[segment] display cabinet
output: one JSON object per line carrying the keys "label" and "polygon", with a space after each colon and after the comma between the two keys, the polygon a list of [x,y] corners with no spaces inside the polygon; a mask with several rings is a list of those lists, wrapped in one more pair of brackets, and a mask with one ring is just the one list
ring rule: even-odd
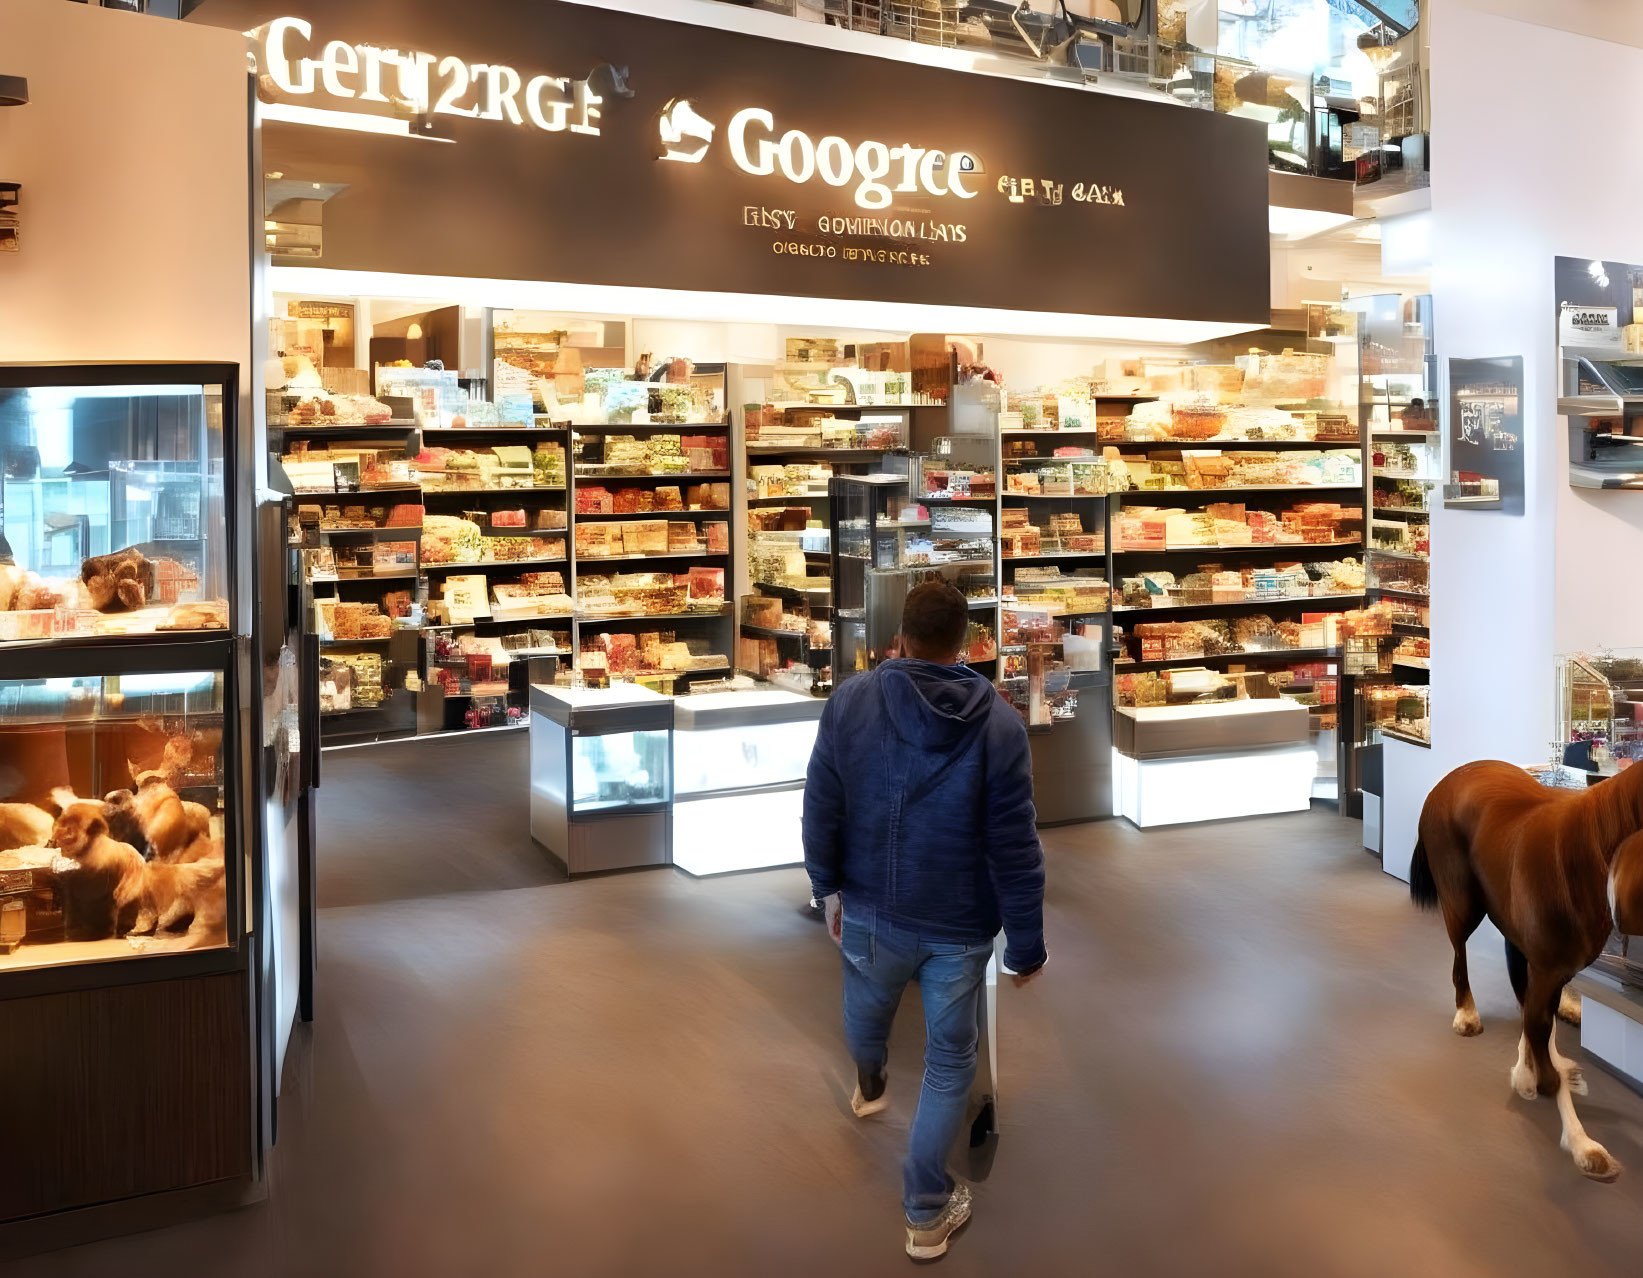
{"label": "display cabinet", "polygon": [[530,743],[530,821],[532,837],[573,874],[671,863],[668,812],[673,798],[672,745],[673,704],[669,698],[637,684],[619,683],[605,689],[534,684],[531,688]]}
{"label": "display cabinet", "polygon": [[824,702],[813,697],[781,689],[699,694],[677,700],[674,709],[675,792],[672,813],[672,863],[695,876],[799,863],[803,860],[802,821],[804,782]]}
{"label": "display cabinet", "polygon": [[[0,1041],[23,1050],[0,1051],[0,1094],[29,1099],[9,1115],[8,1144],[19,1156],[0,1161],[0,1253],[17,1237],[66,1239],[116,1212],[127,1229],[181,1201],[200,1206],[244,1199],[270,1140],[282,973],[264,966],[273,946],[262,805],[276,802],[254,762],[268,717],[251,653],[253,590],[239,573],[251,502],[234,364],[0,366],[0,918]],[[283,601],[287,582],[277,567],[265,587]]]}
{"label": "display cabinet", "polygon": [[1643,759],[1643,647],[1561,655],[1557,660],[1557,685],[1559,716],[1558,752],[1562,763],[1602,776],[1611,776]]}
{"label": "display cabinet", "polygon": [[900,623],[901,605],[908,588],[907,531],[924,524],[907,495],[908,479],[903,475],[836,476],[830,481],[832,586],[832,629],[835,684],[867,670],[893,654]]}

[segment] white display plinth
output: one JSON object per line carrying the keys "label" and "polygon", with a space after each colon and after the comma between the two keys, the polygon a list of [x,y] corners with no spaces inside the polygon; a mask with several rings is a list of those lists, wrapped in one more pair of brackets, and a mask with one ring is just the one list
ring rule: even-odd
{"label": "white display plinth", "polygon": [[1608,974],[1589,969],[1572,980],[1570,988],[1582,996],[1580,1046],[1637,1087],[1643,1088],[1643,1009],[1628,989]]}
{"label": "white display plinth", "polygon": [[673,863],[678,869],[700,876],[791,865],[803,862],[802,823],[804,779],[825,701],[790,692],[762,690],[686,696],[675,701],[675,788],[672,816]]}
{"label": "white display plinth", "polygon": [[1310,745],[1289,745],[1175,758],[1140,759],[1113,751],[1114,798],[1117,813],[1141,828],[1309,810],[1318,757]]}

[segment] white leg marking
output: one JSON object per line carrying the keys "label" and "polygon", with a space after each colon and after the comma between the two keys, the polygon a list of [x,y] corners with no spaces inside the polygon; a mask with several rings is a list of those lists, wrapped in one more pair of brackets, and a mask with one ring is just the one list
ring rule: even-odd
{"label": "white leg marking", "polygon": [[1582,1068],[1572,1060],[1561,1055],[1556,1046],[1556,1032],[1555,1025],[1548,1044],[1550,1057],[1554,1066],[1560,1074],[1567,1089],[1575,1095],[1585,1096],[1588,1091]]}
{"label": "white leg marking", "polygon": [[1538,1087],[1535,1070],[1529,1060],[1529,1054],[1526,1036],[1520,1034],[1517,1060],[1510,1074],[1511,1085],[1516,1093],[1525,1100],[1535,1100],[1538,1096]]}
{"label": "white leg marking", "polygon": [[1462,1036],[1474,1036],[1482,1032],[1483,1026],[1472,995],[1469,991],[1463,1003],[1456,1012],[1452,1024],[1455,1033]]}
{"label": "white leg marking", "polygon": [[1622,1169],[1620,1163],[1599,1144],[1587,1135],[1575,1112],[1572,1090],[1566,1085],[1559,1088],[1556,1099],[1562,1124],[1561,1146],[1572,1155],[1578,1169],[1587,1176],[1600,1181],[1611,1181],[1618,1177]]}

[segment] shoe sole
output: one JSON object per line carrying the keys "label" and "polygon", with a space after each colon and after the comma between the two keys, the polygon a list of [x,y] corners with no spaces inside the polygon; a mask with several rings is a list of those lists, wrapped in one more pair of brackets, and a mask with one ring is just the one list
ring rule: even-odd
{"label": "shoe sole", "polygon": [[908,1256],[916,1261],[922,1261],[938,1259],[946,1254],[951,1240],[968,1222],[971,1216],[972,1204],[966,1204],[961,1214],[952,1225],[947,1234],[939,1243],[925,1246],[918,1246],[909,1238],[906,1248]]}

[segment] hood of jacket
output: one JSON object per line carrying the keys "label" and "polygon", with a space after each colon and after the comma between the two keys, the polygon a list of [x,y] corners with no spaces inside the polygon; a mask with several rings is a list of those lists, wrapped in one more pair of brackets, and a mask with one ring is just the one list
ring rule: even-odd
{"label": "hood of jacket", "polygon": [[969,666],[942,665],[910,658],[898,658],[885,662],[878,669],[879,683],[892,724],[898,736],[910,744],[947,751],[968,739],[986,725],[996,691],[990,681]]}

